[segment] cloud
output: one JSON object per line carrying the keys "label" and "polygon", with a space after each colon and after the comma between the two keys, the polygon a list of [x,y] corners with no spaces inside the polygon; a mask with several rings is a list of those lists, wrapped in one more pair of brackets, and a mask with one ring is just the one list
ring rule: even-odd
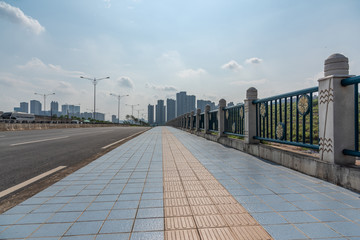
{"label": "cloud", "polygon": [[243,67],[234,60],[232,60],[227,63],[221,66],[222,69],[227,69],[235,71],[238,71],[242,69]]}
{"label": "cloud", "polygon": [[2,1],[0,1],[0,17],[7,19],[12,22],[18,24],[27,28],[36,34],[39,34],[45,31],[45,29],[37,20],[32,18],[32,17],[25,15],[23,11],[20,9],[16,7],[14,7]]}
{"label": "cloud", "polygon": [[111,0],[103,0],[106,4],[105,8],[110,8],[111,6]]}
{"label": "cloud", "polygon": [[169,86],[163,85],[165,86],[157,85],[158,86],[148,83],[146,83],[145,86],[147,88],[149,88],[160,91],[177,91],[177,89],[173,86]]}
{"label": "cloud", "polygon": [[192,69],[186,69],[179,72],[178,71],[178,76],[182,78],[184,78],[195,77],[201,75],[206,74],[206,71],[204,69],[200,68],[196,70]]}
{"label": "cloud", "polygon": [[245,61],[245,63],[250,64],[260,64],[263,60],[259,58],[253,57],[254,58],[250,58]]}
{"label": "cloud", "polygon": [[132,89],[134,88],[134,84],[131,78],[124,76],[120,77],[117,81],[119,86],[127,88]]}
{"label": "cloud", "polygon": [[69,82],[61,81],[59,81],[54,89],[56,92],[56,94],[60,93],[64,95],[78,95],[79,93]]}
{"label": "cloud", "polygon": [[245,81],[236,81],[229,83],[232,85],[240,86],[247,85],[252,85],[263,84],[267,82],[268,80],[264,78],[262,79],[257,80]]}

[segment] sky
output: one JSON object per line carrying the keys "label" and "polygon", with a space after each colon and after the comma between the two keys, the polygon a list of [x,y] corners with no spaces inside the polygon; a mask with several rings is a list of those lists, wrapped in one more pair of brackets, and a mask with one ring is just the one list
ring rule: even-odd
{"label": "sky", "polygon": [[11,111],[23,101],[28,102],[33,99],[43,102],[43,98],[33,93],[56,93],[47,98],[47,109],[51,101],[57,101],[61,104],[81,105],[81,111],[93,111],[94,88],[91,82],[79,76],[94,78],[111,77],[98,82],[96,92],[96,111],[105,113],[108,120],[112,114],[117,114],[117,98],[109,94],[130,95],[121,99],[121,119],[132,112],[130,105],[135,105],[141,117],[147,118],[147,104],[156,104],[158,99],[175,98],[177,92],[184,91],[201,99],[218,102],[223,97],[227,102],[242,103],[248,88],[256,87],[260,98],[316,86],[317,80],[322,77],[325,59],[335,53],[340,53],[349,58],[350,74],[360,75],[360,0],[181,0],[42,0],[0,0],[0,111]]}

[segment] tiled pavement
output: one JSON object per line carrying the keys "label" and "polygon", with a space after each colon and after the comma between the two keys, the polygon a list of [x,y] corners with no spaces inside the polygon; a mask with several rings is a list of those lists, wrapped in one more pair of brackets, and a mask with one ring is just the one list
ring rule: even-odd
{"label": "tiled pavement", "polygon": [[[242,230],[249,227],[256,228],[254,236],[269,238],[264,229],[275,239],[360,239],[360,195],[331,184],[256,158],[176,129],[159,127],[151,130],[135,138],[17,206],[0,215],[0,239],[176,239],[187,237],[197,239],[252,239],[250,235],[244,236]],[[229,209],[229,203],[236,209]]]}

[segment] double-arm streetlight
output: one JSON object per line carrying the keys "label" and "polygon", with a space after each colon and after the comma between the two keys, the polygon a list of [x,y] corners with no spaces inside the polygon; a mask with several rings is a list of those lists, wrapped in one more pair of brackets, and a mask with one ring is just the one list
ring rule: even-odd
{"label": "double-arm streetlight", "polygon": [[139,106],[139,104],[135,104],[131,105],[132,104],[126,104],[126,106],[131,106],[132,110],[132,117],[133,115],[134,117],[133,112],[135,106]]}
{"label": "double-arm streetlight", "polygon": [[122,97],[125,97],[130,95],[118,95],[111,93],[109,94],[112,96],[117,97],[118,101],[118,123],[120,123],[120,101]]}
{"label": "double-arm streetlight", "polygon": [[95,78],[91,78],[80,76],[80,78],[86,79],[92,81],[92,82],[94,86],[94,106],[93,117],[95,120],[96,99],[96,85],[98,82],[98,81],[106,79],[108,79],[111,77]]}
{"label": "double-arm streetlight", "polygon": [[46,97],[51,95],[55,95],[55,93],[43,94],[39,93],[35,93],[33,94],[43,96],[44,100],[44,115],[46,115]]}

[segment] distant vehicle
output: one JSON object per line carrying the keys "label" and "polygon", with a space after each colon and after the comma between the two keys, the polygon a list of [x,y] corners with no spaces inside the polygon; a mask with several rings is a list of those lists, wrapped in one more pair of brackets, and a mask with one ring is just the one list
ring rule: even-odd
{"label": "distant vehicle", "polygon": [[81,122],[78,120],[72,120],[71,123],[74,124],[79,124]]}
{"label": "distant vehicle", "polygon": [[35,122],[35,116],[36,115],[27,113],[19,112],[4,112],[0,117],[6,121],[13,123],[28,123]]}

